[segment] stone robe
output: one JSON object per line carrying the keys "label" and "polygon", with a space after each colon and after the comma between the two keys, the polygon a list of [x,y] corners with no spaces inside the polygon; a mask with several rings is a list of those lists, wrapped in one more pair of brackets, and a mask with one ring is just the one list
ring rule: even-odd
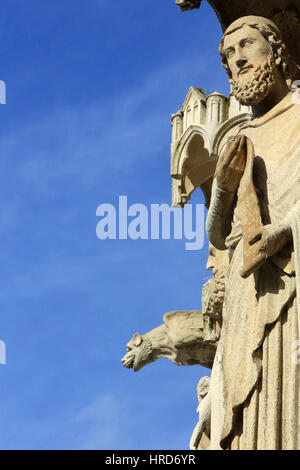
{"label": "stone robe", "polygon": [[[289,95],[263,117],[249,121],[236,131],[251,138],[255,151],[253,178],[260,204],[263,224],[290,223],[294,240],[272,257],[255,273],[244,279],[238,274],[243,264],[243,243],[237,203],[234,207],[232,230],[225,243],[229,250],[230,262],[226,280],[222,332],[212,371],[210,391],[211,395],[211,449],[300,449],[300,365],[296,350],[300,335],[299,307],[300,301],[300,114],[300,104],[293,104],[292,96]],[[218,201],[223,195],[214,182],[207,226],[208,236],[211,240],[211,222],[223,217],[218,208]],[[218,227],[218,221],[213,228]]]}

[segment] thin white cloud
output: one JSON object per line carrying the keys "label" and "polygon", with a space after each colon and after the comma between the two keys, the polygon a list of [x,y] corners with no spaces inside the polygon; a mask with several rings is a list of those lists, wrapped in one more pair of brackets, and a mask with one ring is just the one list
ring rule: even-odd
{"label": "thin white cloud", "polygon": [[73,423],[74,429],[77,429],[77,434],[74,438],[76,448],[85,450],[92,449],[113,449],[119,444],[118,448],[130,448],[132,441],[129,434],[129,429],[124,429],[124,423],[130,418],[125,416],[127,413],[124,407],[125,404],[120,402],[120,398],[116,395],[110,394],[102,394],[95,399],[89,404],[83,407],[74,418]]}

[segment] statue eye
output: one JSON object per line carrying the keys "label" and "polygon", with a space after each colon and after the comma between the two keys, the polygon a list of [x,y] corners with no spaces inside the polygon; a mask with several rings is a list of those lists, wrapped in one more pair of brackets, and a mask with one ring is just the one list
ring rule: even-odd
{"label": "statue eye", "polygon": [[249,38],[244,40],[242,45],[243,47],[248,45],[252,45],[254,42],[254,40]]}
{"label": "statue eye", "polygon": [[226,57],[229,58],[233,56],[234,52],[234,50],[232,49],[228,50],[226,53]]}

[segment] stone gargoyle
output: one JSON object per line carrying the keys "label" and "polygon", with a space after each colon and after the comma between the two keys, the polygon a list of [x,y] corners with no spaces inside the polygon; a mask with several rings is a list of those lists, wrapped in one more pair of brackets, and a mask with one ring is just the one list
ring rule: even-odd
{"label": "stone gargoyle", "polygon": [[193,365],[198,364],[208,368],[212,368],[214,358],[219,337],[219,332],[215,320],[205,315],[200,311],[174,311],[165,314],[163,318],[165,323],[143,335],[135,333],[127,345],[127,353],[122,359],[123,365],[127,368],[133,368],[136,372],[146,365],[162,357],[166,357],[174,363],[178,365]]}

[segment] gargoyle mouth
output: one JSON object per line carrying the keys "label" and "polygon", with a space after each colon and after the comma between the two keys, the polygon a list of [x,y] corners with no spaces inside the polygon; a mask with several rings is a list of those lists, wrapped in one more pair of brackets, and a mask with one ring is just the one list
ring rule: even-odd
{"label": "gargoyle mouth", "polygon": [[132,355],[127,353],[121,360],[122,363],[125,368],[132,368],[134,367],[135,355]]}

